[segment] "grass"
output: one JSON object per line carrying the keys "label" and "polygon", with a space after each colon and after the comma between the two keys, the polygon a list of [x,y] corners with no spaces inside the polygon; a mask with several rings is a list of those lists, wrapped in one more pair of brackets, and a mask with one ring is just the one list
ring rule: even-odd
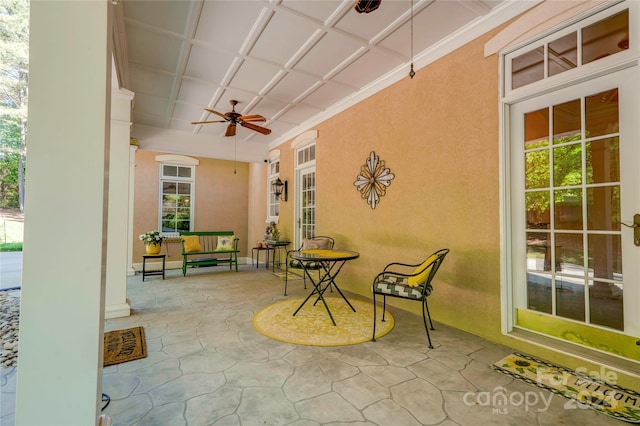
{"label": "grass", "polygon": [[21,242],[13,242],[9,243],[0,243],[0,252],[4,252],[21,251],[23,250],[23,243]]}
{"label": "grass", "polygon": [[23,222],[4,219],[5,218],[0,218],[0,251],[22,251],[23,234],[24,226]]}

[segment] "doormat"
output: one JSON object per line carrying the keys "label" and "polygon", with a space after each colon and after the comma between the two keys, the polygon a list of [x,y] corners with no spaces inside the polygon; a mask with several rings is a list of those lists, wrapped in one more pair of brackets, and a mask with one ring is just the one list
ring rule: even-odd
{"label": "doormat", "polygon": [[582,407],[588,407],[608,415],[630,423],[640,423],[640,393],[626,389],[580,372],[557,366],[521,353],[514,353],[491,365],[493,369],[541,388],[573,400]]}
{"label": "doormat", "polygon": [[302,280],[303,278],[302,276],[292,272],[289,272],[287,278],[287,272],[274,272],[274,275],[278,277],[283,280],[283,281],[288,279],[288,281],[295,280]]}
{"label": "doormat", "polygon": [[104,333],[104,357],[103,366],[108,366],[139,359],[147,357],[146,344],[144,329],[142,326],[138,327],[121,330],[112,331]]}

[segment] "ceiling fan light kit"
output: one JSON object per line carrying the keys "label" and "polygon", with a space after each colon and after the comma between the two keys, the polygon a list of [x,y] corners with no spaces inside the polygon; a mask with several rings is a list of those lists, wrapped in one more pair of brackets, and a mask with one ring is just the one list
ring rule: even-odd
{"label": "ceiling fan light kit", "polygon": [[236,100],[230,100],[230,104],[232,105],[232,111],[223,114],[215,110],[208,108],[204,108],[205,111],[219,116],[225,120],[195,121],[190,123],[196,125],[204,124],[229,122],[224,136],[229,137],[236,135],[237,124],[239,124],[243,127],[255,131],[264,135],[268,135],[271,133],[271,129],[254,124],[256,122],[266,122],[266,118],[261,115],[256,114],[250,115],[243,115],[235,111],[235,107],[239,102]]}

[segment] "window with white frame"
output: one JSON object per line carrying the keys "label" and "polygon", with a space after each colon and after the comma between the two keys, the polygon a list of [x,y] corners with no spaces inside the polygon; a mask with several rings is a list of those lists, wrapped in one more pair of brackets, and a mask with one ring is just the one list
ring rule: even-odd
{"label": "window with white frame", "polygon": [[625,9],[601,19],[591,20],[585,20],[584,24],[571,25],[533,42],[527,46],[507,55],[505,61],[506,75],[511,77],[505,80],[506,92],[538,82],[543,81],[567,71],[581,68],[586,65],[625,51],[629,49],[629,10]]}
{"label": "window with white frame", "polygon": [[180,231],[190,231],[193,226],[193,186],[195,175],[195,166],[175,164],[162,163],[160,169],[160,228],[165,235],[178,235]]}
{"label": "window with white frame", "polygon": [[267,181],[268,185],[267,191],[268,195],[268,207],[267,205],[268,216],[270,220],[276,220],[279,216],[280,202],[279,198],[275,196],[273,184],[279,177],[279,167],[280,163],[279,159],[275,159],[269,162],[269,170],[268,177]]}

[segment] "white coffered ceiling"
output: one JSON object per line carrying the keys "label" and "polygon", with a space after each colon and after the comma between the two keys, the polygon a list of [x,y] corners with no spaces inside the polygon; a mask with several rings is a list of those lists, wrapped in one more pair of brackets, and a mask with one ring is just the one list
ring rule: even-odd
{"label": "white coffered ceiling", "polygon": [[[138,138],[141,147],[169,152],[254,162],[264,161],[269,150],[402,78],[407,78],[411,59],[411,0],[383,0],[377,10],[367,14],[358,14],[353,7],[356,1],[310,0],[120,0],[125,22],[128,74],[123,76],[124,86],[135,93],[132,136]],[[510,18],[537,2],[448,0],[413,0],[413,48],[416,70]],[[231,110],[230,99],[238,100],[237,113],[263,115],[268,120],[261,124],[273,131],[266,136],[238,126],[236,138],[224,138],[226,124],[191,125],[191,121],[220,119],[203,111],[206,106],[223,113]]]}

